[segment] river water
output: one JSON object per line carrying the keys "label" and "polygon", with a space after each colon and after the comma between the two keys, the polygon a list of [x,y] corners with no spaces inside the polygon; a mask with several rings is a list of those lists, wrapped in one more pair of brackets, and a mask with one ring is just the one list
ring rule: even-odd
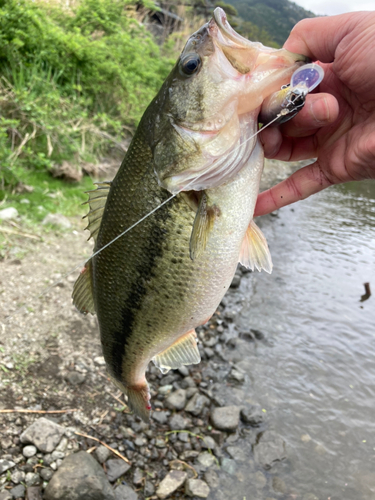
{"label": "river water", "polygon": [[[269,498],[336,500],[375,500],[375,182],[370,181],[333,187],[291,207],[282,208],[276,217],[263,218],[262,229],[268,240],[274,264],[273,274],[253,273],[244,276],[239,289],[232,295],[231,302],[240,309],[235,321],[240,332],[255,328],[266,334],[266,340],[241,344],[241,354],[246,363],[247,378],[242,390],[260,404],[265,411],[267,426],[286,441],[287,459],[278,463],[268,472],[263,471],[268,485],[254,489],[254,475],[246,470],[246,463],[239,468],[240,475],[221,474],[222,490],[228,498],[252,500]],[[367,300],[360,302],[365,282],[369,282],[374,294]],[[284,482],[277,493],[271,488],[275,475]],[[246,450],[246,439],[240,439],[236,444]],[[248,464],[252,463],[252,453],[248,452]]]}

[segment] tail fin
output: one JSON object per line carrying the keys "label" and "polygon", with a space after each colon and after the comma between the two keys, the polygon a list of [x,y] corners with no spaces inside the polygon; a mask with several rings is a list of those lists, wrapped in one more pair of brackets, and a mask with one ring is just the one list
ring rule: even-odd
{"label": "tail fin", "polygon": [[127,387],[125,393],[128,398],[127,404],[134,412],[137,415],[145,422],[149,422],[150,418],[151,405],[150,402],[150,393],[148,383],[145,381],[144,385],[142,385]]}

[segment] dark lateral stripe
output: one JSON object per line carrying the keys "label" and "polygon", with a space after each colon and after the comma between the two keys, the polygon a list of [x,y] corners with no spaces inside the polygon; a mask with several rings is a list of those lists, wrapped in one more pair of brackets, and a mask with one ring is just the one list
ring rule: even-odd
{"label": "dark lateral stripe", "polygon": [[[148,221],[148,231],[149,235],[148,240],[141,250],[142,254],[139,259],[139,263],[133,275],[138,277],[129,287],[129,294],[125,302],[121,311],[121,325],[120,329],[112,332],[113,339],[111,357],[113,374],[118,380],[122,380],[122,364],[123,356],[126,356],[126,350],[132,336],[137,314],[142,308],[143,301],[147,292],[146,284],[150,278],[155,278],[155,262],[157,258],[162,256],[163,250],[163,243],[168,236],[165,226],[166,221],[170,216],[170,207],[164,204]],[[168,196],[166,190],[163,197],[165,200]]]}

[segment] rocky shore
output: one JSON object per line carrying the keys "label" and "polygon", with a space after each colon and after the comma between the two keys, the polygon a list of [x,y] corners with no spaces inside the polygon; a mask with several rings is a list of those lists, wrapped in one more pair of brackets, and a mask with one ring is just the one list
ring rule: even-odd
{"label": "rocky shore", "polygon": [[[51,288],[40,298],[30,298],[35,292],[55,283],[72,264],[82,259],[82,248],[86,247],[80,221],[73,220],[73,227],[62,233],[51,233],[41,242],[30,246],[30,242],[19,240],[0,267],[0,281],[2,297],[0,353],[0,500],[26,499],[31,500],[149,500],[186,498],[220,500],[264,500],[291,499],[317,500],[314,494],[299,496],[277,474],[275,464],[289,463],[285,441],[274,432],[267,414],[243,387],[249,372],[243,354],[243,346],[267,342],[266,333],[256,330],[240,331],[236,325],[236,303],[233,299],[246,271],[238,269],[229,292],[208,324],[198,330],[201,363],[163,375],[151,364],[147,375],[151,388],[153,411],[151,422],[147,425],[129,412],[121,394],[109,380],[101,353],[96,317],[82,317],[71,305],[70,296],[74,274]],[[28,305],[20,311],[19,306],[26,301]]]}

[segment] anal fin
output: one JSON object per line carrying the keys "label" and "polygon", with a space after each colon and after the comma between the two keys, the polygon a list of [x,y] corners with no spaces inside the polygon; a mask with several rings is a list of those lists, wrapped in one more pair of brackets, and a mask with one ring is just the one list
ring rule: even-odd
{"label": "anal fin", "polygon": [[196,364],[200,363],[201,359],[197,344],[196,335],[195,330],[191,330],[181,337],[167,349],[157,355],[152,359],[154,363],[163,373],[167,373],[171,369],[177,369],[184,365]]}
{"label": "anal fin", "polygon": [[95,310],[92,287],[92,263],[90,259],[84,267],[74,285],[72,295],[73,303],[81,313],[87,314],[88,313],[95,314]]}
{"label": "anal fin", "polygon": [[266,239],[262,232],[252,219],[249,225],[242,243],[239,261],[244,267],[254,270],[255,268],[259,271],[263,270],[268,273],[272,273],[272,260]]}

